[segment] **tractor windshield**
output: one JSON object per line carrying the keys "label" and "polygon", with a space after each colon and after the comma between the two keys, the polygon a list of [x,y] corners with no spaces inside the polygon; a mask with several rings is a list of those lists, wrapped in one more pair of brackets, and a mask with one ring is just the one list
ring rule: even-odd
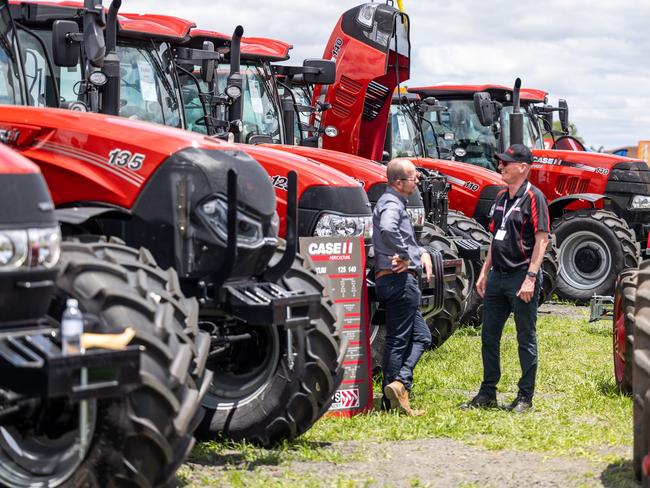
{"label": "tractor windshield", "polygon": [[406,107],[399,105],[391,105],[391,121],[389,126],[390,134],[390,159],[398,157],[425,157],[425,152],[421,143],[421,139],[418,133],[418,129]]}
{"label": "tractor windshield", "polygon": [[[528,112],[524,112],[524,129],[523,131],[524,139],[523,143],[527,146],[534,149],[543,149],[543,138],[539,131],[538,126],[534,123],[535,119]],[[510,144],[510,115],[513,111],[513,106],[504,106],[501,111],[501,116],[502,136],[503,142],[502,147],[507,148]]]}
{"label": "tractor windshield", "polygon": [[168,54],[168,48],[165,44],[147,46],[139,45],[135,46],[125,45],[118,45],[118,56],[120,60],[120,103],[120,115],[128,118],[163,124],[174,127],[181,127],[180,107],[174,89],[175,83],[169,69],[170,60]]}
{"label": "tractor windshield", "polygon": [[20,78],[16,58],[16,33],[13,26],[6,2],[0,3],[0,103],[13,105],[22,104],[23,102],[22,94],[19,82]]}
{"label": "tractor windshield", "polygon": [[[474,110],[473,100],[441,100],[440,104],[448,109],[443,112],[433,111],[424,114],[423,135],[427,146],[434,145],[437,139],[440,150],[440,157],[448,157],[466,162],[490,169],[496,170],[493,161],[493,156],[497,148],[497,141],[490,127],[486,127],[481,124]],[[435,129],[435,134],[431,132]]]}
{"label": "tractor windshield", "polygon": [[[242,140],[247,143],[252,135],[263,135],[271,137],[274,143],[281,143],[281,126],[280,113],[273,94],[275,89],[272,76],[267,76],[262,66],[255,63],[242,61],[240,70],[243,80],[243,135]],[[217,90],[219,94],[225,92],[229,71],[229,66],[224,64],[219,67],[217,74]]]}

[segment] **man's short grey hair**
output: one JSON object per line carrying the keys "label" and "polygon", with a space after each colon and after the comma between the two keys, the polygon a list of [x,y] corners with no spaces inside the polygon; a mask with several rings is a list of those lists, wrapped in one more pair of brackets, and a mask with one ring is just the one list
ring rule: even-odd
{"label": "man's short grey hair", "polygon": [[408,161],[399,161],[393,160],[388,163],[387,168],[387,177],[389,185],[393,185],[394,184],[401,179],[407,177],[406,169],[410,166]]}

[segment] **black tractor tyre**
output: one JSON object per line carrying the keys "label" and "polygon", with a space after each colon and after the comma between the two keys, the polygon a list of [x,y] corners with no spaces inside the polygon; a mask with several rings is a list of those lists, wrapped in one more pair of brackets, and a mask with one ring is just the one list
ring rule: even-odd
{"label": "black tractor tyre", "polygon": [[[274,329],[278,340],[272,342],[276,351],[263,380],[253,393],[239,393],[234,383],[228,385],[228,401],[223,400],[225,386],[221,386],[220,394],[210,388],[204,402],[207,412],[197,432],[200,438],[213,438],[221,436],[236,440],[244,440],[263,446],[270,446],[282,441],[293,439],[306,431],[328,410],[344,375],[343,359],[347,348],[347,339],[337,330],[335,310],[323,282],[313,269],[308,269],[302,256],[298,254],[288,272],[279,280],[280,284],[293,291],[304,290],[322,295],[320,308],[321,316],[305,327],[292,330],[293,367],[290,367],[287,355],[287,335],[284,326],[264,327],[268,329]],[[280,245],[269,265],[273,265],[279,260],[284,250],[284,245]],[[215,370],[215,381],[219,381],[220,373]]]}
{"label": "black tractor tyre", "polygon": [[639,269],[630,267],[622,272],[617,281],[614,298],[614,309],[612,321],[613,327],[613,351],[614,377],[619,390],[624,394],[631,395],[633,386],[633,353],[634,313],[636,301],[636,290],[637,280]]}
{"label": "black tractor tyre", "polygon": [[[633,467],[637,479],[642,480],[642,465],[644,457],[650,453],[650,305],[650,261],[646,261],[641,264],[638,274],[635,300],[633,340],[633,357],[634,361],[632,377],[633,393]],[[644,479],[644,487],[649,480]]]}
{"label": "black tractor tyre", "polygon": [[583,209],[566,213],[552,223],[552,231],[556,236],[559,253],[560,268],[556,291],[559,297],[581,303],[587,303],[594,294],[610,296],[613,292],[618,274],[625,268],[633,268],[639,266],[640,248],[633,231],[628,227],[627,223],[612,212],[598,209]]}
{"label": "black tractor tyre", "polygon": [[556,239],[554,234],[550,232],[546,251],[544,255],[541,267],[542,277],[542,281],[538,304],[541,305],[550,299],[557,286],[557,282],[559,269],[559,251],[556,244]]}
{"label": "black tractor tyre", "polygon": [[[464,260],[467,277],[467,298],[464,303],[464,309],[460,318],[461,324],[468,325],[473,327],[480,326],[482,319],[482,299],[476,290],[475,285],[478,278],[484,262],[482,258]],[[465,239],[472,239],[483,245],[490,245],[491,241],[491,235],[475,219],[468,217],[460,211],[449,210],[447,221],[449,233],[453,236]]]}
{"label": "black tractor tyre", "polygon": [[[32,473],[8,480],[10,462],[6,457],[7,443],[0,449],[0,484],[11,486],[49,486],[94,487],[117,486],[152,487],[169,483],[178,467],[189,453],[194,443],[192,432],[202,417],[201,398],[212,376],[205,369],[209,338],[198,329],[198,308],[195,301],[169,291],[178,281],[174,271],[165,272],[157,268],[130,270],[110,259],[110,251],[80,242],[64,242],[62,246],[61,268],[50,313],[54,320],[59,320],[67,298],[77,298],[82,312],[98,318],[100,330],[113,330],[128,326],[135,330],[135,336],[130,345],[145,346],[141,353],[140,372],[142,383],[134,387],[121,397],[88,401],[91,415],[90,444],[81,464],[69,465],[66,474],[61,471],[44,474],[43,466],[51,467],[48,455],[60,463],[76,459],[74,445],[61,444],[54,448],[55,439],[48,436],[45,442],[27,439],[28,450],[42,466],[37,468],[38,475]],[[53,402],[42,405],[41,415],[46,415],[50,407],[55,409],[54,419],[61,420],[60,403]],[[121,248],[119,254],[139,252],[120,244],[110,244]],[[60,437],[74,444],[76,436],[68,431]],[[69,427],[78,430],[74,408]],[[32,449],[43,445],[45,450],[41,456]]]}
{"label": "black tractor tyre", "polygon": [[[428,314],[424,311],[423,316],[432,334],[431,349],[436,348],[442,345],[454,332],[458,327],[463,309],[463,303],[467,298],[468,286],[466,273],[464,269],[462,273],[458,274],[453,280],[445,283],[443,310],[436,314]],[[419,245],[432,248],[442,253],[444,259],[458,259],[458,252],[454,244],[444,235],[440,229],[429,223],[425,223]]]}

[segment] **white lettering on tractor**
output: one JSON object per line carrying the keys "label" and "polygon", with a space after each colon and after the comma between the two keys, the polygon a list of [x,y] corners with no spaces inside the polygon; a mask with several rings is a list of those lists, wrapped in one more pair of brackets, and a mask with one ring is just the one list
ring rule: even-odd
{"label": "white lettering on tractor", "polygon": [[340,50],[343,44],[343,40],[341,38],[337,38],[334,43],[334,45],[332,49],[332,57],[335,58],[337,57]]}
{"label": "white lettering on tractor", "polygon": [[129,169],[133,171],[138,171],[143,167],[146,155],[138,153],[131,153],[129,150],[115,149],[109,152],[109,164],[117,167]]}
{"label": "white lettering on tractor", "polygon": [[311,255],[327,255],[348,254],[352,252],[353,246],[353,241],[347,241],[342,243],[341,242],[335,243],[329,242],[321,243],[317,243],[314,242],[308,245],[308,253]]}
{"label": "white lettering on tractor", "polygon": [[287,191],[288,187],[287,185],[288,183],[288,178],[283,176],[277,175],[275,175],[270,178],[272,183],[275,188],[282,190]]}

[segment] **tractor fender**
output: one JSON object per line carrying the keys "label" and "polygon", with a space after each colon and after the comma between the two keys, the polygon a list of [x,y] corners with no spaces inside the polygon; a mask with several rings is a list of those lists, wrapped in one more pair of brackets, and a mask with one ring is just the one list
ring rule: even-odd
{"label": "tractor fender", "polygon": [[596,202],[603,200],[605,196],[601,194],[591,193],[582,193],[578,194],[566,195],[558,198],[549,203],[549,216],[551,221],[552,221],[561,216],[564,209],[571,204],[578,201],[586,202],[585,207],[597,208]]}
{"label": "tractor fender", "polygon": [[115,215],[120,214],[126,217],[131,215],[126,210],[114,207],[106,207],[78,206],[74,207],[58,208],[54,210],[55,216],[57,220],[60,224],[69,224],[77,226],[83,224],[89,220],[98,216],[111,213]]}

